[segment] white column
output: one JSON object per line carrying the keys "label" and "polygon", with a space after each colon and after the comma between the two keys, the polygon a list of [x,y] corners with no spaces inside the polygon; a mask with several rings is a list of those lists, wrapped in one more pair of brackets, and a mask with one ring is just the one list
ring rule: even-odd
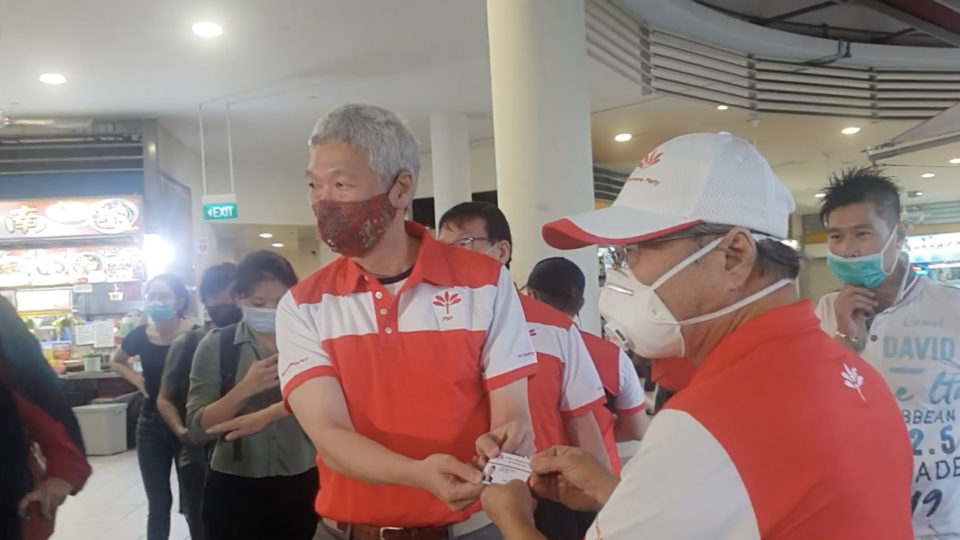
{"label": "white column", "polygon": [[515,245],[512,269],[516,282],[524,284],[534,264],[545,257],[560,255],[577,262],[587,277],[586,303],[581,316],[583,328],[599,332],[598,295],[598,262],[595,248],[561,252],[548,247],[542,240],[541,227],[546,221],[594,209],[590,129],[590,112],[583,0],[488,0],[487,8],[497,173],[498,204],[510,221]]}
{"label": "white column", "polygon": [[471,200],[470,171],[470,152],[467,114],[463,113],[444,112],[430,114],[431,153],[435,217],[437,223],[445,211],[459,203]]}

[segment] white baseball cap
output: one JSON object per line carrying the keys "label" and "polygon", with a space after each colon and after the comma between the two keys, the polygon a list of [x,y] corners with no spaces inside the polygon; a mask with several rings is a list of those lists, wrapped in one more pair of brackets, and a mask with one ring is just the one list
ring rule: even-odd
{"label": "white baseball cap", "polygon": [[573,249],[595,244],[624,244],[653,239],[702,223],[740,226],[781,240],[787,236],[789,216],[796,208],[792,194],[775,175],[769,164],[750,143],[724,132],[687,134],[669,140],[643,158],[625,184],[612,206],[592,212],[550,222],[543,226],[542,234],[547,244],[560,249]]}

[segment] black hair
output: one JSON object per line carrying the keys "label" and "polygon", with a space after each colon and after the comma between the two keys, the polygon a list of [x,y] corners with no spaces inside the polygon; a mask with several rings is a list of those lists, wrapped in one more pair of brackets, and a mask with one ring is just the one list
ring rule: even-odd
{"label": "black hair", "polygon": [[581,269],[574,263],[568,259],[561,257],[551,257],[538,262],[531,271],[527,281],[526,288],[535,294],[537,299],[566,314],[574,316],[579,313],[585,302],[584,295],[585,277]]}
{"label": "black hair", "polygon": [[[798,277],[801,265],[801,255],[797,250],[773,238],[761,238],[756,241],[756,263],[762,277],[771,274],[780,279],[790,279],[794,280]],[[661,238],[663,239],[706,236],[723,236],[734,227],[728,225],[714,224],[707,223],[695,225]]]}
{"label": "black hair", "polygon": [[237,264],[230,262],[225,262],[210,267],[205,270],[202,276],[199,287],[199,295],[202,302],[206,304],[210,296],[217,292],[230,288],[237,271]]}
{"label": "black hair", "polygon": [[868,202],[872,204],[876,213],[890,225],[896,225],[900,220],[901,213],[900,196],[900,188],[892,178],[886,175],[882,169],[872,166],[850,168],[832,175],[827,186],[821,191],[825,196],[821,199],[820,219],[825,225],[831,213],[838,208],[854,204]]}
{"label": "black hair", "polygon": [[190,297],[183,280],[174,274],[166,273],[155,276],[147,283],[146,290],[156,281],[160,281],[166,284],[172,291],[176,300],[180,301],[181,306],[177,310],[177,316],[182,319],[186,314],[190,306]]}
{"label": "black hair", "polygon": [[298,283],[298,278],[290,262],[282,256],[272,251],[266,250],[260,250],[249,253],[241,259],[237,267],[232,287],[232,293],[237,296],[247,296],[258,283],[271,279],[279,281],[289,288]]}
{"label": "black hair", "polygon": [[506,264],[509,269],[512,258],[512,237],[509,224],[503,212],[496,206],[490,203],[477,201],[459,203],[445,212],[438,223],[438,229],[443,228],[446,224],[451,223],[459,227],[468,221],[475,219],[483,219],[487,237],[493,242],[506,241],[510,243],[511,249],[511,254]]}

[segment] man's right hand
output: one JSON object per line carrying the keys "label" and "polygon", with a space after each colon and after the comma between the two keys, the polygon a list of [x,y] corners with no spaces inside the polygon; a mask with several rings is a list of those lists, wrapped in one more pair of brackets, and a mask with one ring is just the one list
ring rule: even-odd
{"label": "man's right hand", "polygon": [[845,284],[838,294],[835,301],[835,313],[837,321],[837,331],[851,338],[864,338],[867,317],[873,313],[879,305],[874,292],[868,289]]}
{"label": "man's right hand", "polygon": [[479,498],[485,486],[481,482],[483,473],[470,465],[462,462],[450,455],[444,454],[433,454],[422,460],[417,462],[415,474],[419,485],[429,491],[452,510],[457,511],[469,506]]}
{"label": "man's right hand", "polygon": [[237,386],[242,388],[247,395],[255,395],[266,390],[279,386],[278,361],[278,356],[275,354],[264,359],[253,362],[244,377]]}
{"label": "man's right hand", "polygon": [[534,474],[530,477],[530,486],[538,496],[556,501],[574,510],[587,511],[597,511],[604,505],[620,481],[614,476],[588,452],[579,448],[557,446],[531,457],[530,466]]}

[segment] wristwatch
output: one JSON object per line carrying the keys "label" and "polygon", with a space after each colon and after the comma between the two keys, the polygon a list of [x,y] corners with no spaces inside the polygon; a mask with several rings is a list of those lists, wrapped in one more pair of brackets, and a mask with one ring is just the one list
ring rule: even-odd
{"label": "wristwatch", "polygon": [[851,336],[844,333],[838,330],[835,332],[835,336],[845,340],[854,345],[858,345],[861,343],[861,339],[857,336]]}

